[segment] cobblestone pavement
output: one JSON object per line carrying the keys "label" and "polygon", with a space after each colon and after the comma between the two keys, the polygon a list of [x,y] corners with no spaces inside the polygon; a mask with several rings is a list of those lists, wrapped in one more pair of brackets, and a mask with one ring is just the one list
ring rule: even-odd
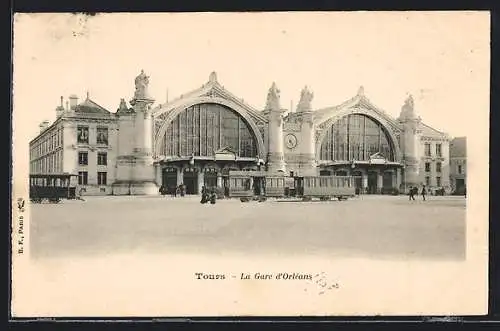
{"label": "cobblestone pavement", "polygon": [[31,204],[30,243],[31,256],[36,258],[102,255],[106,253],[151,252],[238,254],[263,254],[271,256],[312,255],[350,257],[369,257],[379,259],[408,259],[463,260],[465,256],[465,211],[466,199],[462,197],[430,197],[425,202],[418,196],[416,201],[408,201],[408,196],[363,196],[344,201],[316,202],[282,202],[274,201],[242,203],[238,200],[218,200],[215,205],[201,205],[198,197],[171,198],[172,197],[85,197],[86,201],[64,201],[59,204]]}

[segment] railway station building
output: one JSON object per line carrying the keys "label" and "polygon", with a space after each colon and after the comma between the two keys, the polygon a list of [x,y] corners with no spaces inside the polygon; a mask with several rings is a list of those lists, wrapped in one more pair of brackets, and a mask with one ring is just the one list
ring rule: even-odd
{"label": "railway station building", "polygon": [[300,100],[295,109],[281,108],[279,87],[273,82],[269,88],[264,109],[257,109],[223,87],[214,71],[202,86],[166,103],[156,104],[149,92],[149,77],[142,71],[135,79],[135,92],[130,102],[121,100],[115,113],[107,110],[88,97],[79,104],[76,96],[72,96],[64,108],[63,99],[56,109],[56,120],[50,126],[47,121],[41,125],[39,135],[30,142],[30,172],[35,173],[65,172],[78,174],[78,184],[90,195],[133,195],[158,194],[159,186],[170,187],[184,184],[188,194],[198,194],[203,186],[223,187],[227,185],[229,171],[252,171],[252,175],[279,174],[284,176],[355,175],[355,184],[361,193],[380,194],[405,191],[411,186],[425,185],[431,190],[443,188],[450,193],[450,137],[445,133],[426,125],[418,115],[412,96],[403,97],[399,118],[394,118],[373,104],[361,86],[356,94],[339,105],[320,109],[313,108],[313,92],[306,86],[300,92]]}

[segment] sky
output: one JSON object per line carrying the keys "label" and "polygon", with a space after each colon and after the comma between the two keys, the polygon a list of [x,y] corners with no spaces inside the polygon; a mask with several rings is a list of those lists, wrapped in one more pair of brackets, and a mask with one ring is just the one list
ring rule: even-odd
{"label": "sky", "polygon": [[156,100],[156,104],[165,102],[168,94],[170,99],[197,88],[208,81],[209,73],[216,70],[220,84],[259,110],[264,107],[268,89],[275,81],[281,92],[281,106],[287,108],[298,103],[301,89],[306,85],[315,93],[312,103],[314,109],[336,105],[354,96],[360,86],[364,87],[365,95],[377,106],[396,118],[408,94],[414,95],[416,111],[425,123],[453,136],[469,135],[470,126],[466,118],[489,110],[489,14],[485,12],[320,12],[314,13],[199,13],[99,14],[95,16],[68,14],[17,14],[14,23],[14,142],[25,146],[37,135],[39,122],[55,120],[55,109],[63,95],[65,101],[70,94],[77,94],[82,102],[88,92],[92,100],[111,111],[117,110],[121,97],[128,101],[133,97],[134,79],[143,68],[150,77],[150,93]]}

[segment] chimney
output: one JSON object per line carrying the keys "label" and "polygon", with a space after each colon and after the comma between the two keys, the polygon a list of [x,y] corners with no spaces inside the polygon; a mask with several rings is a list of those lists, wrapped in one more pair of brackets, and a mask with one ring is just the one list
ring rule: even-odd
{"label": "chimney", "polygon": [[49,126],[49,121],[43,121],[43,122],[39,124],[40,132],[41,133],[45,131]]}
{"label": "chimney", "polygon": [[76,108],[78,101],[78,97],[76,95],[72,94],[69,98],[70,102],[70,109],[73,110]]}
{"label": "chimney", "polygon": [[63,101],[63,96],[61,96],[60,99],[60,104],[56,109],[56,118],[58,118],[63,114],[65,109],[64,110]]}

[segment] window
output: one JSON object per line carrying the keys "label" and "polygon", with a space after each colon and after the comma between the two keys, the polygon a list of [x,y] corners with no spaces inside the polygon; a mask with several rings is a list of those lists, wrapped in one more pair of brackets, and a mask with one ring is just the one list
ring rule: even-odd
{"label": "window", "polygon": [[458,174],[462,174],[462,165],[458,165]]}
{"label": "window", "polygon": [[100,152],[102,153],[98,153],[97,158],[97,164],[100,165],[107,165],[107,153],[104,153]]}
{"label": "window", "polygon": [[442,150],[441,146],[442,148],[441,144],[436,144],[436,155],[439,157],[443,156],[442,155]]}
{"label": "window", "polygon": [[108,128],[97,128],[97,144],[108,145]]}
{"label": "window", "polygon": [[425,156],[431,156],[431,144],[429,143],[425,143]]}
{"label": "window", "polygon": [[436,165],[436,172],[441,173],[441,170],[442,166],[441,162],[437,162]]}
{"label": "window", "polygon": [[88,152],[79,152],[78,157],[79,161],[79,165],[88,165]]}
{"label": "window", "polygon": [[81,185],[87,185],[88,181],[88,173],[85,171],[82,171],[78,172],[78,184]]}
{"label": "window", "polygon": [[441,185],[441,177],[436,177],[436,184],[439,188]]}
{"label": "window", "polygon": [[89,130],[88,126],[78,126],[77,129],[77,139],[78,143],[83,143],[88,144],[89,142]]}
{"label": "window", "polygon": [[425,172],[430,172],[431,171],[430,168],[430,164],[431,163],[427,162],[425,164]]}
{"label": "window", "polygon": [[425,179],[426,186],[430,186],[430,177],[428,176],[426,176]]}
{"label": "window", "polygon": [[98,172],[97,175],[98,185],[107,185],[107,173],[105,172]]}
{"label": "window", "polygon": [[165,155],[200,156],[213,156],[213,152],[224,147],[228,147],[235,151],[238,156],[243,157],[255,157],[257,154],[257,141],[251,128],[246,121],[235,112],[229,108],[218,104],[201,104],[189,107],[179,114],[169,125],[163,138],[164,142],[162,146]]}

